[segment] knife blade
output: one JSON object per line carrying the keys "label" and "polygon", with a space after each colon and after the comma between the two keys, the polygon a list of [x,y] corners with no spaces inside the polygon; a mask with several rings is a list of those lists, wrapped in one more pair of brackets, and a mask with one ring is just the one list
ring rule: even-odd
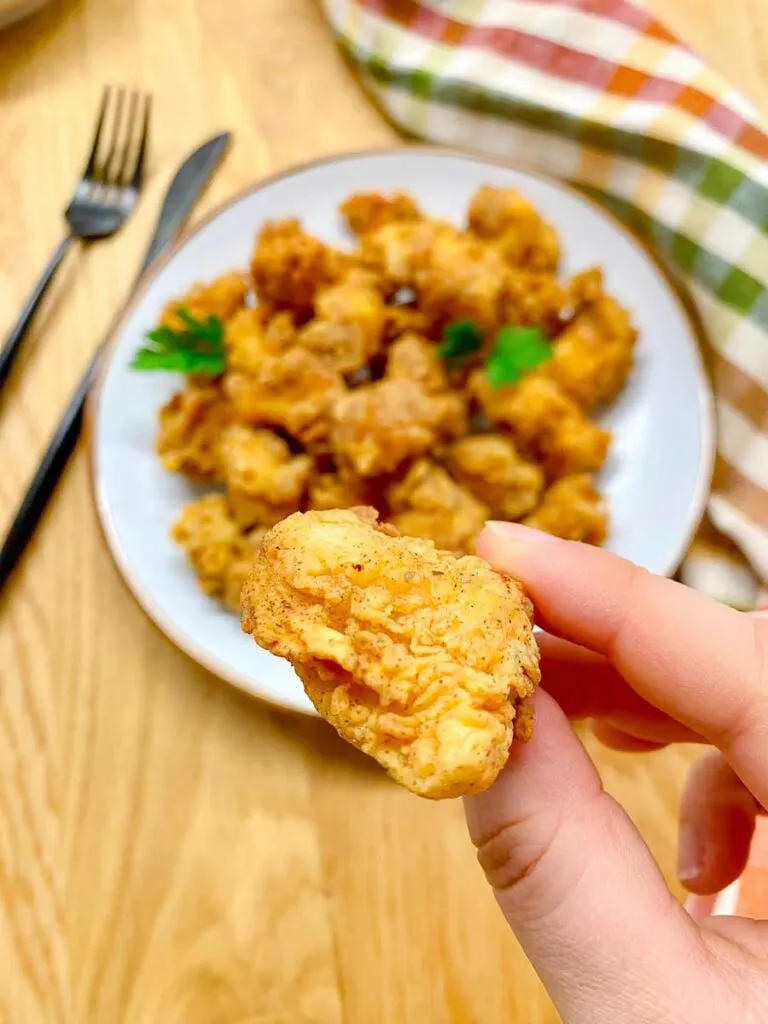
{"label": "knife blade", "polygon": [[[95,376],[107,339],[103,339],[98,346],[67,407],[21,503],[0,551],[0,589],[4,585],[24,551],[75,447],[80,433],[87,394]],[[134,293],[147,270],[175,239],[228,149],[232,136],[229,132],[216,135],[194,151],[183,161],[168,187],[146,255],[129,296]]]}

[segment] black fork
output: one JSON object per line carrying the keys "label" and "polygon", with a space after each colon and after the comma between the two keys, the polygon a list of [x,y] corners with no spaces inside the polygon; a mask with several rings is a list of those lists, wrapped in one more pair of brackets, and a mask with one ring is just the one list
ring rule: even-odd
{"label": "black fork", "polygon": [[120,228],[136,205],[143,182],[149,132],[151,97],[134,91],[128,93],[123,88],[113,89],[108,86],[104,91],[90,154],[85,168],[65,213],[69,231],[55,251],[25,304],[0,353],[0,389],[4,383],[36,311],[66,254],[75,240],[93,240],[110,236]]}

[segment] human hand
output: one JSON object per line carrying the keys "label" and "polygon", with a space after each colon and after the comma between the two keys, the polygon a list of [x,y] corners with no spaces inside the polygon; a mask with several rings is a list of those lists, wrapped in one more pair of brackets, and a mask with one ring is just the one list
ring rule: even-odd
{"label": "human hand", "polygon": [[537,696],[534,736],[530,743],[513,747],[508,766],[488,791],[465,800],[467,819],[480,861],[503,912],[567,1024],[757,1024],[768,1020],[768,923],[732,918],[693,920],[671,895],[647,846],[622,808],[603,791],[598,774],[567,719],[592,718],[599,739],[618,750],[652,750],[676,741],[707,742],[717,748],[695,766],[682,804],[679,876],[692,893],[714,893],[736,878],[745,865],[757,813],[768,804],[768,619],[736,612],[676,583],[649,574],[607,552],[555,539],[514,524],[490,524],[479,539],[478,554],[521,580],[535,603],[541,634],[543,688]]}

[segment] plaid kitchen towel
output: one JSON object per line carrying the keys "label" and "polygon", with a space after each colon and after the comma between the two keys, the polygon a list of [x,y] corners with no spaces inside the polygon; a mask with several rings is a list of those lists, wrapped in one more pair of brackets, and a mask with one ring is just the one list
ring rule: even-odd
{"label": "plaid kitchen towel", "polygon": [[744,552],[758,577],[768,581],[768,137],[753,106],[646,12],[622,0],[324,0],[327,15],[344,49],[389,117],[406,132],[441,144],[464,145],[512,158],[524,152],[526,164],[576,183],[652,242],[685,279],[709,334],[718,419],[718,459],[708,511],[711,522],[739,548],[724,547],[713,530],[695,543],[681,573],[684,580],[740,607],[755,606],[760,586],[737,552]]}

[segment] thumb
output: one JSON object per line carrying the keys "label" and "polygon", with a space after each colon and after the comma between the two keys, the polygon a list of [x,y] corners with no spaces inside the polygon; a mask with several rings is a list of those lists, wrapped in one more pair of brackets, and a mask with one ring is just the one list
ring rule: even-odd
{"label": "thumb", "polygon": [[507,767],[489,791],[464,800],[468,824],[479,859],[504,914],[564,1019],[571,1024],[640,1024],[677,1019],[676,1010],[696,1005],[702,996],[700,976],[696,992],[684,992],[699,972],[689,970],[703,955],[695,924],[672,897],[648,848],[623,810],[602,788],[599,775],[557,704],[543,691],[536,697],[536,725],[533,740],[513,747]]}

